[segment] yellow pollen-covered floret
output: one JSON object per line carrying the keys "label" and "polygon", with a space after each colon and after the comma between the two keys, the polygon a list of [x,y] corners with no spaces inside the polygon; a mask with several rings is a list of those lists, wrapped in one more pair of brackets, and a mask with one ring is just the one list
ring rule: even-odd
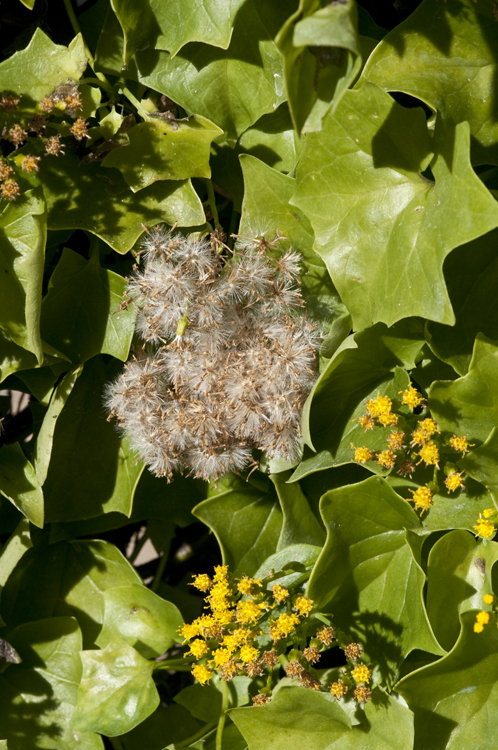
{"label": "yellow pollen-covered floret", "polygon": [[354,668],[351,672],[351,674],[356,683],[364,683],[368,684],[370,680],[372,672],[368,668],[365,664],[360,664]]}
{"label": "yellow pollen-covered floret", "polygon": [[251,595],[252,590],[255,585],[261,588],[262,584],[261,579],[255,579],[245,576],[238,582],[237,588],[239,592],[245,595]]}
{"label": "yellow pollen-covered floret", "polygon": [[207,651],[208,649],[206,642],[204,640],[196,639],[190,643],[190,651],[186,653],[193,655],[197,659],[201,658]]}
{"label": "yellow pollen-covered floret", "polygon": [[380,452],[377,456],[377,462],[383,467],[387,469],[392,469],[394,466],[396,461],[396,457],[393,451],[389,449]]}
{"label": "yellow pollen-covered floret", "polygon": [[462,453],[464,456],[474,444],[470,444],[467,438],[463,436],[458,436],[454,435],[449,442],[451,447],[456,451]]}
{"label": "yellow pollen-covered floret", "polygon": [[294,607],[298,613],[302,616],[307,616],[311,612],[314,602],[306,596],[302,596],[297,598],[294,604]]}
{"label": "yellow pollen-covered floret", "polygon": [[295,626],[299,623],[299,619],[298,615],[292,613],[290,614],[285,613],[280,615],[275,624],[279,631],[286,636],[295,631]]}
{"label": "yellow pollen-covered floret", "polygon": [[423,445],[418,454],[420,458],[419,464],[422,460],[426,466],[433,465],[438,466],[439,458],[439,451],[437,446],[434,442],[430,441]]}
{"label": "yellow pollen-covered floret", "polygon": [[192,667],[192,673],[195,679],[202,685],[210,681],[212,675],[211,670],[207,667],[203,665],[196,665]]}
{"label": "yellow pollen-covered floret", "polygon": [[399,391],[403,394],[402,401],[402,405],[406,405],[412,410],[418,406],[423,400],[422,396],[418,392],[413,386],[414,385],[410,384],[409,388],[403,392]]}
{"label": "yellow pollen-covered floret", "polygon": [[357,420],[362,428],[366,431],[374,429],[375,425],[375,423],[371,416],[368,414],[362,416]]}
{"label": "yellow pollen-covered floret", "polygon": [[345,695],[348,691],[348,687],[340,678],[339,680],[331,684],[330,689],[331,694],[335,697],[339,698]]}
{"label": "yellow pollen-covered floret", "polygon": [[215,668],[219,669],[222,665],[226,663],[231,659],[232,653],[229,649],[221,648],[217,648],[212,654],[213,658],[209,661],[214,664]]}
{"label": "yellow pollen-covered floret", "polygon": [[464,486],[464,481],[462,477],[462,474],[454,471],[449,473],[444,482],[446,486],[449,491],[455,491],[460,488]]}
{"label": "yellow pollen-covered floret", "polygon": [[351,443],[351,447],[355,449],[354,457],[354,461],[363,464],[369,462],[373,458],[373,454],[368,448],[364,447],[355,447],[353,443]]}
{"label": "yellow pollen-covered floret", "polygon": [[484,603],[488,604],[492,604],[494,600],[494,595],[492,594],[487,594],[483,596],[483,599]]}
{"label": "yellow pollen-covered floret", "polygon": [[287,588],[277,583],[273,586],[272,591],[273,597],[278,604],[283,602],[289,597],[289,592]]}
{"label": "yellow pollen-covered floret", "polygon": [[433,501],[432,491],[427,487],[419,487],[416,491],[408,490],[413,494],[412,500],[415,504],[415,508],[416,510],[420,509],[422,513],[423,512],[427,511],[430,507]]}
{"label": "yellow pollen-covered floret", "polygon": [[257,604],[252,600],[247,600],[238,604],[236,612],[236,618],[238,623],[245,623],[254,622],[258,620],[266,606],[264,603]]}
{"label": "yellow pollen-covered floret", "polygon": [[258,649],[250,645],[244,645],[240,650],[240,659],[242,663],[246,663],[254,661],[258,658],[259,654]]}
{"label": "yellow pollen-covered floret", "polygon": [[184,638],[187,641],[194,637],[202,634],[202,628],[196,619],[193,623],[189,624],[188,623],[184,624],[180,630],[181,634]]}
{"label": "yellow pollen-covered floret", "polygon": [[490,521],[482,518],[478,518],[477,523],[472,527],[477,531],[476,536],[480,536],[484,539],[488,539],[494,536],[495,532],[495,528],[494,524]]}
{"label": "yellow pollen-covered floret", "polygon": [[201,574],[194,576],[193,582],[189,584],[201,591],[204,592],[208,591],[212,584],[211,580],[209,576],[205,574]]}
{"label": "yellow pollen-covered floret", "polygon": [[383,415],[388,415],[391,411],[392,403],[391,399],[387,396],[381,396],[378,394],[376,398],[368,400],[366,406],[368,414],[373,418],[379,418]]}
{"label": "yellow pollen-covered floret", "polygon": [[402,431],[393,430],[388,437],[388,445],[391,450],[395,451],[403,449],[405,435]]}
{"label": "yellow pollen-covered floret", "polygon": [[398,419],[397,415],[391,412],[379,415],[378,420],[382,426],[394,426],[398,423]]}

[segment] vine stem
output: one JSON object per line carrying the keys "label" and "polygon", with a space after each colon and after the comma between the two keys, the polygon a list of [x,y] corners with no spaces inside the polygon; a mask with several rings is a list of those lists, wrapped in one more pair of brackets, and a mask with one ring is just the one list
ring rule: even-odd
{"label": "vine stem", "polygon": [[183,748],[187,747],[197,740],[201,738],[214,728],[215,724],[211,723],[206,723],[202,728],[192,735],[188,737],[179,743],[175,743],[175,750],[179,750]]}
{"label": "vine stem", "polygon": [[154,665],[154,671],[163,669],[168,670],[183,671],[190,670],[191,664],[195,659],[194,657],[183,657],[176,659],[170,659],[157,662]]}
{"label": "vine stem", "polygon": [[222,739],[226,718],[226,712],[228,709],[229,694],[228,689],[228,684],[222,680],[220,685],[222,694],[222,703],[221,712],[218,724],[216,735],[216,739],[215,750],[222,750]]}
{"label": "vine stem", "polygon": [[120,90],[128,99],[135,107],[142,118],[148,121],[150,117],[149,113],[148,113],[137,99],[127,87],[121,85]]}
{"label": "vine stem", "polygon": [[83,41],[84,51],[88,59],[89,64],[103,88],[106,90],[108,94],[113,94],[113,88],[105,76],[105,75],[95,70],[95,60],[84,38],[80,27],[72,6],[71,0],[63,0],[68,17],[74,32],[81,35]]}
{"label": "vine stem", "polygon": [[211,179],[206,179],[205,182],[207,187],[208,199],[209,204],[215,225],[215,229],[221,229],[221,225],[219,221],[218,211],[217,211],[215,194],[212,181]]}
{"label": "vine stem", "polygon": [[166,566],[168,555],[165,553],[163,553],[158,566],[151,588],[154,593],[156,592],[160,584],[164,570]]}

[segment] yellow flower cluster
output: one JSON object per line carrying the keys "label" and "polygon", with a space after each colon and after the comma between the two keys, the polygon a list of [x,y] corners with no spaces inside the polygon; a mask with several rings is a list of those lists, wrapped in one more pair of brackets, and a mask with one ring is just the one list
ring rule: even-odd
{"label": "yellow flower cluster", "polygon": [[[322,652],[333,645],[335,638],[332,626],[321,624],[316,630],[311,627],[314,601],[299,591],[294,591],[274,581],[274,574],[263,580],[244,576],[232,582],[227,566],[217,566],[213,578],[205,574],[194,575],[192,585],[204,594],[206,612],[192,622],[184,624],[180,631],[188,648],[184,658],[192,663],[191,670],[193,677],[202,685],[206,685],[216,674],[227,683],[239,674],[254,677],[267,673],[267,686],[253,698],[253,705],[263,705],[271,699],[272,680],[282,668],[288,676],[298,679],[301,685],[311,690],[322,690],[322,684],[314,667],[320,660]],[[371,678],[371,670],[364,664],[355,664],[362,653],[360,644],[350,643],[343,648],[349,665],[343,669],[346,681],[340,680],[330,687],[331,694],[337,698],[342,697],[350,687],[355,687],[354,694],[358,703],[369,699],[371,691],[366,688]],[[273,641],[273,646],[268,647],[268,634]],[[364,690],[356,693],[362,685]]]}
{"label": "yellow flower cluster", "polygon": [[[384,470],[391,471],[396,467],[398,474],[411,477],[422,463],[422,469],[434,467],[434,479],[428,486],[420,486],[415,490],[410,490],[413,497],[409,500],[421,514],[427,512],[433,503],[435,493],[440,493],[437,475],[445,453],[445,445],[461,453],[463,457],[473,446],[465,436],[453,435],[446,443],[437,436],[440,432],[437,422],[430,416],[426,416],[427,402],[411,383],[406,390],[400,392],[401,400],[394,403],[389,396],[378,393],[376,398],[371,398],[366,401],[366,413],[357,420],[366,433],[377,425],[385,427],[392,424],[397,426],[387,437],[387,447],[376,452],[364,445],[357,446],[351,442],[351,447],[354,451],[353,461],[363,465],[375,460]],[[457,471],[453,463],[447,463],[442,466],[445,476],[444,486],[449,494],[465,488],[464,473]],[[476,528],[478,535],[489,539],[494,533],[494,526],[480,519]],[[412,413],[407,415],[406,410],[398,415],[394,411],[400,406],[409,408]],[[424,410],[420,416],[412,412],[419,407]]]}
{"label": "yellow flower cluster", "polygon": [[[491,620],[491,616],[496,613],[493,608],[492,612],[486,611],[480,611],[476,616],[476,621],[474,624],[474,632],[479,633],[483,632],[484,626],[488,624]],[[488,605],[493,605],[495,600],[494,594],[485,594],[483,598],[484,603]]]}
{"label": "yellow flower cluster", "polygon": [[473,527],[476,531],[476,537],[480,537],[485,540],[491,539],[495,535],[496,531],[494,523],[487,518],[483,518],[480,516],[476,523]]}

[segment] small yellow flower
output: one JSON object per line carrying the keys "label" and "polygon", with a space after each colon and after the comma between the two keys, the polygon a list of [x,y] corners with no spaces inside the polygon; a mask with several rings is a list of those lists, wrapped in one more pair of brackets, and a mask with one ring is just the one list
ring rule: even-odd
{"label": "small yellow flower", "polygon": [[275,624],[279,631],[285,636],[286,636],[295,631],[295,626],[299,623],[299,619],[298,615],[294,614],[289,614],[285,613],[280,615]]}
{"label": "small yellow flower", "polygon": [[363,685],[359,685],[354,691],[354,696],[358,703],[367,701],[371,699],[372,691]]}
{"label": "small yellow flower", "polygon": [[249,645],[244,645],[240,650],[240,659],[242,663],[246,663],[254,661],[258,658],[259,654],[258,649],[253,646]]}
{"label": "small yellow flower", "polygon": [[202,634],[202,629],[198,622],[199,621],[195,621],[191,624],[184,624],[180,630],[180,632],[184,639],[187,641],[194,637]]}
{"label": "small yellow flower", "polygon": [[279,604],[285,601],[289,597],[289,592],[287,588],[280,585],[280,584],[276,583],[272,589],[272,593],[275,601]]}
{"label": "small yellow flower", "polygon": [[337,698],[343,697],[348,691],[348,686],[340,679],[330,685],[330,691],[333,696]]}
{"label": "small yellow flower", "polygon": [[450,446],[456,451],[462,453],[463,457],[469,450],[469,448],[475,445],[469,443],[466,437],[462,436],[458,436],[454,435],[450,440]]}
{"label": "small yellow flower", "polygon": [[437,424],[432,418],[426,418],[419,423],[419,428],[423,430],[427,434],[429,438],[434,434],[439,432]]}
{"label": "small yellow flower", "polygon": [[205,574],[201,574],[194,576],[194,581],[189,584],[195,587],[200,591],[204,592],[208,591],[212,584],[211,580],[209,576]]}
{"label": "small yellow flower", "polygon": [[488,539],[494,536],[495,532],[495,528],[494,524],[490,521],[482,518],[478,518],[477,523],[473,527],[476,531],[476,537],[479,536],[484,539]]}
{"label": "small yellow flower", "polygon": [[388,413],[382,414],[378,417],[379,421],[382,426],[393,426],[397,424],[398,420],[397,415],[391,412],[386,412]]}
{"label": "small yellow flower", "polygon": [[236,618],[238,623],[246,623],[255,622],[258,620],[266,606],[264,603],[257,604],[252,600],[247,600],[238,604],[236,612]]}
{"label": "small yellow flower", "polygon": [[489,508],[491,509],[486,509],[482,512],[482,516],[485,518],[490,518],[495,515],[496,515],[497,512],[495,508]]}
{"label": "small yellow flower", "polygon": [[369,415],[373,418],[378,418],[391,412],[392,403],[391,399],[387,396],[380,396],[379,393],[375,399],[369,399],[366,405],[367,411]]}
{"label": "small yellow flower", "polygon": [[439,451],[437,446],[434,442],[430,441],[423,445],[418,454],[420,458],[419,464],[422,460],[426,466],[432,465],[439,466]]}
{"label": "small yellow flower", "polygon": [[364,447],[355,447],[353,443],[351,443],[351,447],[355,449],[354,460],[355,461],[361,464],[365,464],[373,458],[373,454],[368,448]]}
{"label": "small yellow flower", "polygon": [[430,507],[433,501],[433,497],[431,492],[428,487],[419,487],[416,491],[408,490],[413,494],[412,500],[415,504],[415,508],[416,510],[420,509],[422,513],[423,512],[427,511]]}
{"label": "small yellow flower", "polygon": [[302,596],[297,598],[294,604],[294,607],[301,616],[308,616],[311,611],[313,607],[314,602],[306,596]]}
{"label": "small yellow flower", "polygon": [[411,409],[416,408],[423,400],[422,396],[418,392],[413,386],[414,385],[410,384],[409,388],[403,392],[399,392],[403,394],[402,405],[407,405]]}
{"label": "small yellow flower", "polygon": [[196,639],[190,643],[190,651],[186,654],[191,654],[197,659],[201,658],[207,651],[208,649],[207,645],[204,640]]}
{"label": "small yellow flower", "polygon": [[490,613],[485,611],[480,611],[476,616],[476,621],[481,624],[485,625],[489,623],[490,619]]}
{"label": "small yellow flower", "polygon": [[228,566],[217,566],[214,568],[215,574],[214,579],[215,583],[220,583],[225,581],[228,575]]}
{"label": "small yellow flower", "polygon": [[33,155],[27,155],[23,160],[21,166],[23,170],[29,173],[33,171],[39,171],[38,163],[41,159],[41,157],[37,157]]}
{"label": "small yellow flower", "polygon": [[324,627],[317,631],[316,635],[317,639],[321,641],[324,645],[329,646],[332,642],[334,638],[334,631],[332,627],[328,626],[324,626]]}
{"label": "small yellow flower", "polygon": [[449,491],[454,491],[464,486],[464,482],[462,477],[462,473],[460,473],[453,471],[447,477],[444,482],[446,486]]}
{"label": "small yellow flower", "polygon": [[367,414],[362,416],[357,420],[362,428],[366,431],[374,429],[375,425],[374,421],[370,415]]}
{"label": "small yellow flower", "polygon": [[479,633],[483,632],[484,628],[484,625],[481,624],[476,622],[474,625],[473,630],[474,628],[474,632]]}
{"label": "small yellow flower", "polygon": [[202,685],[210,681],[212,675],[211,670],[207,667],[203,665],[196,665],[192,667],[192,673],[195,679]]}
{"label": "small yellow flower", "polygon": [[351,671],[351,674],[356,683],[364,683],[369,684],[372,672],[368,668],[365,664],[360,664]]}
{"label": "small yellow flower", "polygon": [[216,669],[219,669],[222,665],[226,663],[231,659],[232,653],[229,649],[220,648],[215,650],[212,654],[212,659],[210,660],[214,665]]}
{"label": "small yellow flower", "polygon": [[494,600],[494,595],[492,594],[487,594],[483,596],[483,599],[484,603],[488,604],[492,604]]}
{"label": "small yellow flower", "polygon": [[393,451],[389,449],[390,450],[385,450],[380,452],[377,457],[377,462],[384,468],[388,469],[392,469],[395,465],[396,457]]}
{"label": "small yellow flower", "polygon": [[240,578],[238,583],[237,588],[239,592],[245,595],[251,595],[252,590],[254,586],[262,587],[261,579],[255,579],[244,576],[241,580]]}
{"label": "small yellow flower", "polygon": [[402,431],[393,430],[388,437],[388,445],[391,450],[395,451],[403,449],[405,435]]}

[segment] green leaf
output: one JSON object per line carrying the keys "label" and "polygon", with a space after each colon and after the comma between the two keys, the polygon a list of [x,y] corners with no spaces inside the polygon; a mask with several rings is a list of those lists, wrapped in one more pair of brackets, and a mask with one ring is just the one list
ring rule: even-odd
{"label": "green leaf", "polygon": [[9,639],[22,657],[22,663],[10,668],[0,676],[0,700],[2,708],[2,732],[13,750],[52,750],[56,747],[72,750],[83,748],[87,750],[104,750],[103,738],[93,733],[75,731],[70,721],[76,701],[77,688],[81,677],[81,665],[78,652],[81,648],[81,632],[73,617],[57,617],[24,624],[10,632]]}
{"label": "green leaf", "polygon": [[102,352],[113,356],[123,361],[127,360],[134,331],[136,312],[132,304],[123,310],[120,306],[124,298],[126,282],[122,276],[100,266],[98,247],[88,262],[79,254],[65,247],[61,258],[51,278],[48,293],[43,301],[42,309],[41,328],[44,339],[75,362],[83,362]]}
{"label": "green leaf", "polygon": [[259,578],[266,578],[273,572],[281,570],[287,565],[291,570],[293,568],[288,564],[295,563],[299,563],[298,567],[301,571],[303,566],[311,569],[315,563],[321,551],[321,546],[316,546],[308,544],[293,544],[285,547],[267,558],[260,567],[254,577]]}
{"label": "green leaf", "polygon": [[388,91],[402,91],[420,99],[432,109],[455,122],[468,121],[471,127],[474,163],[498,163],[498,125],[496,121],[496,87],[498,27],[493,14],[493,5],[483,1],[476,3],[471,0],[449,0],[443,4],[425,0],[405,21],[389,32],[368,60],[362,75],[362,80],[372,81]]}
{"label": "green leaf", "polygon": [[278,34],[277,44],[284,58],[284,75],[290,111],[297,133],[320,130],[323,117],[330,111],[334,111],[343,94],[354,80],[361,68],[361,57],[357,27],[357,8],[354,0],[344,0],[339,3],[326,3],[321,0],[300,0],[299,8],[287,21]]}
{"label": "green leaf", "polygon": [[362,723],[351,727],[351,720],[339,703],[332,701],[326,695],[299,687],[285,687],[279,689],[269,704],[257,707],[233,709],[229,714],[248,742],[248,750],[266,750],[270,747],[274,750],[330,750],[334,748],[345,750],[408,750],[413,745],[413,718],[409,710],[379,689],[374,692],[375,701],[366,703]]}
{"label": "green leaf", "polygon": [[435,663],[413,672],[398,683],[396,688],[407,702],[415,715],[415,750],[466,750],[470,747],[493,747],[495,733],[496,713],[498,706],[498,630],[494,624],[488,625],[480,635],[472,631],[476,612],[466,612],[461,616],[462,630],[458,642],[449,654]]}
{"label": "green leaf", "polygon": [[4,445],[0,450],[0,492],[11,501],[16,508],[37,527],[42,528],[44,523],[44,499],[42,490],[36,476],[35,470],[30,462],[26,457],[19,443]]}
{"label": "green leaf", "polygon": [[498,432],[496,428],[493,428],[487,440],[478,448],[472,451],[459,462],[459,467],[464,469],[467,474],[485,486],[490,493],[496,506],[498,503]]}
{"label": "green leaf", "polygon": [[291,545],[303,544],[307,545],[322,546],[325,540],[325,531],[313,513],[306,497],[298,484],[286,484],[291,472],[284,472],[279,474],[272,474],[270,477],[276,489],[283,515],[283,524],[277,548],[279,551]]}
{"label": "green leaf", "polygon": [[217,494],[196,506],[192,514],[208,526],[215,534],[223,555],[223,563],[230,566],[231,572],[236,576],[246,575],[252,576],[267,557],[276,551],[282,525],[282,514],[275,492],[270,487],[266,490],[262,490],[232,475],[221,481]]}
{"label": "green leaf", "polygon": [[[237,15],[230,44],[227,51],[193,42],[174,57],[165,52],[150,50],[139,52],[128,66],[127,76],[168,96],[188,112],[203,115],[224,130],[229,144],[234,145],[239,135],[252,125],[264,114],[273,111],[286,99],[284,91],[282,61],[273,39],[289,12],[287,4],[269,3],[264,0],[246,0]],[[122,31],[113,13],[109,12],[98,44],[97,57],[100,68],[112,74],[121,75],[123,52]]]}
{"label": "green leaf", "polygon": [[111,5],[117,16],[124,32],[125,46],[123,61],[126,65],[137,51],[147,49],[156,49],[169,51],[174,56],[188,42],[201,42],[226,49],[230,42],[234,20],[243,0],[234,0],[221,4],[215,0],[172,0],[166,5],[159,4],[155,6],[145,5],[137,0],[111,0]]}
{"label": "green leaf", "polygon": [[28,46],[17,52],[0,64],[0,89],[23,95],[22,107],[32,106],[54,91],[59,85],[66,84],[69,80],[78,81],[86,68],[87,63],[82,36],[79,33],[67,47],[54,44],[41,29],[37,28]]}
{"label": "green leaf", "polygon": [[273,112],[263,115],[252,127],[247,129],[241,136],[239,140],[239,147],[243,152],[258,158],[274,169],[286,173],[293,171],[300,153],[302,141],[298,139],[295,133],[290,115],[288,104],[284,102]]}
{"label": "green leaf", "polygon": [[136,194],[130,189],[119,171],[104,168],[99,164],[82,164],[72,150],[68,150],[64,156],[44,158],[40,163],[40,171],[27,176],[26,181],[43,185],[48,214],[48,228],[52,230],[73,229],[83,229],[98,236],[119,253],[125,253],[132,247],[143,231],[142,224],[151,225],[164,222],[181,226],[195,226],[204,223],[205,218],[201,202],[189,181],[159,181]]}
{"label": "green leaf", "polygon": [[43,360],[43,353],[40,335],[40,316],[44,255],[46,239],[46,207],[41,189],[26,192],[16,203],[8,203],[0,215],[0,325],[14,342],[36,355],[39,365]]}
{"label": "green leaf", "polygon": [[109,588],[142,583],[140,577],[115,546],[107,542],[82,540],[49,545],[38,545],[30,549],[24,554],[7,581],[2,593],[2,616],[10,627],[41,618],[63,615],[76,617],[83,632],[84,646],[91,647],[101,629],[104,613],[104,601],[103,592]]}
{"label": "green leaf", "polygon": [[[31,548],[32,544],[29,532],[29,523],[27,519],[23,518],[14,531],[5,543],[0,552],[0,597],[3,588],[12,572],[27,550]],[[5,624],[0,615],[0,626]]]}
{"label": "green leaf", "polygon": [[135,648],[145,659],[160,656],[181,638],[178,633],[184,622],[177,607],[143,586],[135,584],[107,589],[104,593],[104,616],[103,627],[96,641],[101,648],[107,646],[115,634]]}
{"label": "green leaf", "polygon": [[105,649],[81,652],[83,672],[77,695],[76,707],[70,723],[76,730],[97,732],[113,737],[130,730],[149,716],[159,706],[159,696],[152,677],[154,663],[146,660],[133,648],[117,636]]}
{"label": "green leaf", "polygon": [[461,123],[454,127],[438,118],[433,143],[436,153],[431,165],[435,184],[420,173],[429,165],[431,145],[423,111],[419,109],[405,109],[377,86],[366,83],[358,90],[345,92],[335,114],[324,117],[322,132],[309,134],[297,171],[297,190],[291,201],[309,217],[315,234],[315,248],[325,261],[337,289],[353,318],[353,327],[358,330],[381,320],[389,325],[405,317],[415,315],[451,325],[455,321],[444,281],[442,267],[445,257],[456,247],[472,240],[498,225],[498,205],[471,168],[469,160],[470,135],[468,125]]}
{"label": "green leaf", "polygon": [[496,257],[496,247],[498,240],[498,231],[495,230],[452,252],[444,263],[444,274],[456,320],[456,324],[452,327],[430,322],[427,326],[428,342],[432,350],[438,357],[452,366],[461,375],[468,373],[475,337],[479,332],[493,339],[498,329],[498,308],[496,292],[498,281],[498,261]]}
{"label": "green leaf", "polygon": [[162,704],[143,722],[120,738],[125,750],[163,750],[165,742],[180,743],[203,729],[203,723],[193,718],[186,708],[175,703],[167,705]]}
{"label": "green leaf", "polygon": [[278,244],[278,250],[284,252],[292,248],[300,252],[303,257],[302,292],[308,313],[314,319],[329,324],[340,315],[344,314],[345,309],[331,281],[324,263],[312,248],[313,232],[309,222],[304,214],[289,203],[295,188],[296,180],[271,168],[255,157],[241,154],[240,161],[243,173],[245,189],[239,234],[245,237],[256,237],[264,233],[269,241],[273,240],[277,230],[284,238]]}
{"label": "green leaf", "polygon": [[429,554],[427,574],[428,579],[427,600],[427,612],[436,637],[441,645],[448,651],[456,644],[460,631],[459,614],[470,610],[487,608],[483,602],[483,595],[492,593],[491,578],[491,568],[498,558],[498,543],[490,542],[485,547],[466,531],[456,530],[450,532],[437,541]]}
{"label": "green leaf", "polygon": [[172,122],[158,119],[141,123],[130,129],[127,134],[128,144],[110,151],[103,161],[103,166],[119,169],[127,183],[135,193],[158,180],[184,180],[192,177],[211,178],[211,170],[209,165],[210,147],[212,141],[224,132],[203,116],[197,115],[184,122]]}
{"label": "green leaf", "polygon": [[333,612],[335,623],[363,646],[368,657],[378,664],[385,685],[391,683],[403,659],[415,648],[437,654],[444,653],[434,637],[426,613],[422,595],[425,577],[419,563],[419,550],[422,539],[416,536],[421,530],[420,522],[412,508],[390,488],[382,478],[373,477],[358,484],[340,488],[327,493],[322,497],[320,508],[327,531],[327,541],[312,573],[308,588],[308,594],[322,610]]}
{"label": "green leaf", "polygon": [[202,685],[197,683],[187,687],[180,691],[174,698],[175,702],[187,708],[194,717],[204,722],[211,723],[216,723],[220,717],[222,706],[222,696],[220,691],[210,685]]}
{"label": "green leaf", "polygon": [[[351,441],[358,446],[372,440],[372,447],[377,448],[385,439],[386,429],[380,428],[369,434],[365,433],[355,420],[365,412],[365,400],[381,391],[395,399],[408,381],[407,375],[397,368],[412,369],[423,347],[423,327],[420,321],[411,319],[397,324],[388,329],[383,323],[350,336],[344,341],[317,380],[304,407],[302,417],[302,430],[305,443],[316,451],[315,456],[307,452],[291,479],[295,481],[315,471],[319,471],[351,461],[353,457]],[[367,465],[370,470],[380,471],[376,464]]]}
{"label": "green leaf", "polygon": [[131,513],[134,493],[143,468],[143,463],[137,463],[136,457],[125,436],[121,438],[112,424],[107,421],[103,401],[106,384],[117,376],[120,366],[115,360],[105,363],[101,357],[94,357],[86,363],[57,420],[53,441],[53,447],[44,488],[47,521],[71,521],[95,517],[113,511],[118,511],[129,517]]}
{"label": "green leaf", "polygon": [[54,434],[58,418],[72,390],[77,379],[81,373],[83,368],[81,366],[69,372],[60,382],[53,393],[46,413],[36,440],[32,458],[33,464],[38,482],[42,487],[46,479],[52,451]]}
{"label": "green leaf", "polygon": [[468,374],[454,381],[435,381],[429,391],[429,407],[442,432],[466,436],[471,443],[477,441],[481,442],[486,440],[494,426],[498,423],[498,400],[496,396],[498,385],[498,345],[479,333],[476,338]]}

